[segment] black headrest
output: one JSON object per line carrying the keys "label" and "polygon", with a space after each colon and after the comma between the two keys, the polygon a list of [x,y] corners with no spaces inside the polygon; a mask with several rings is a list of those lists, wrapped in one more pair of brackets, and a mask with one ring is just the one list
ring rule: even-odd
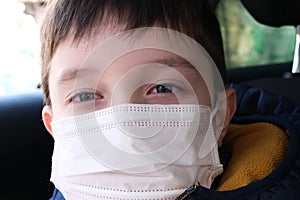
{"label": "black headrest", "polygon": [[47,132],[43,124],[41,113],[43,106],[43,97],[41,91],[37,92],[3,96],[0,97],[0,160],[1,182],[3,183],[0,188],[0,199],[10,200],[21,199],[49,199],[53,190],[53,186],[50,181],[51,161],[53,146],[53,139]]}
{"label": "black headrest", "polygon": [[259,22],[266,25],[272,26],[276,26],[293,25],[295,26],[300,24],[300,0],[241,0],[243,4],[253,17]]}

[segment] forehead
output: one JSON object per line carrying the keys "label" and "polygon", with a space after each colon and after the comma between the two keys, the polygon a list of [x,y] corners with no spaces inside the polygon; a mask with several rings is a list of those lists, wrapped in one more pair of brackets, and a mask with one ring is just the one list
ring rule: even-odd
{"label": "forehead", "polygon": [[[91,53],[97,56],[106,57],[110,58],[109,62],[118,58],[124,54],[138,50],[147,49],[148,57],[161,49],[160,55],[156,55],[156,57],[161,57],[168,56],[168,52],[171,54],[177,55],[178,58],[182,57],[186,60],[195,59],[201,60],[201,65],[205,64],[210,65],[210,58],[206,51],[194,40],[183,34],[172,30],[156,27],[147,27],[130,30],[122,32],[122,28],[110,28],[100,29],[100,26],[98,35],[82,37],[78,40],[74,41],[74,37],[71,35],[61,42],[54,54],[51,64],[55,66],[58,61],[66,60],[76,54],[78,59],[72,59],[78,64],[90,55]],[[155,49],[152,52],[148,49]],[[152,56],[148,59],[154,59]]]}
{"label": "forehead", "polygon": [[[96,65],[99,72],[99,67],[105,68],[109,64],[113,62],[118,65],[120,70],[124,69],[125,65],[135,66],[147,63],[152,63],[156,62],[162,64],[173,67],[182,66],[191,68],[192,66],[189,62],[177,55],[168,51],[163,48],[147,48],[147,44],[145,44],[145,48],[141,48],[131,49],[125,52],[118,52],[119,48],[124,48],[127,44],[138,43],[143,43],[143,38],[141,34],[136,35],[132,34],[130,39],[128,36],[122,37],[122,42],[119,43],[114,40],[109,41],[111,36],[118,34],[118,32],[107,29],[98,35],[90,38],[83,38],[78,42],[76,42],[70,37],[63,41],[57,48],[50,65],[50,75],[58,77],[65,73],[83,70],[83,72],[86,68],[90,69]],[[144,40],[149,44],[149,37]],[[164,42],[166,42],[167,38],[163,38]],[[113,44],[111,47],[109,43]],[[100,45],[104,43],[106,45]]]}
{"label": "forehead", "polygon": [[117,68],[119,72],[128,69],[128,67],[132,67],[150,63],[157,63],[182,70],[187,69],[194,69],[190,63],[184,59],[178,56],[166,51],[157,49],[141,49],[130,52],[119,56],[110,62],[110,63],[106,61],[105,56],[102,58],[101,53],[97,54],[97,58],[93,59],[93,63],[89,62],[89,57],[93,51],[92,47],[85,43],[80,43],[76,46],[70,42],[66,41],[60,45],[52,61],[51,66],[51,74],[59,80],[63,80],[71,78],[76,75],[77,72],[82,71],[94,71],[101,74],[101,70],[105,70],[108,66],[104,66],[108,63],[110,68]]}

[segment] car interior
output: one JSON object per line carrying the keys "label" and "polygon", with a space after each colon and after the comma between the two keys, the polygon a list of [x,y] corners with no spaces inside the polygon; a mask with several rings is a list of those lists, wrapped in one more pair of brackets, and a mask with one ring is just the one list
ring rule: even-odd
{"label": "car interior", "polygon": [[[54,142],[50,134],[48,134],[42,122],[41,111],[44,104],[41,90],[36,92],[12,95],[0,96],[0,127],[1,133],[0,138],[1,174],[1,180],[0,199],[49,199],[53,191],[54,187],[50,181],[51,167],[51,159]],[[275,0],[241,0],[242,4],[255,19],[260,23],[270,26],[278,27],[288,25],[294,26],[297,31],[294,58],[295,59],[288,62],[250,67],[236,68],[228,70],[228,78],[230,83],[240,83],[245,84],[272,92],[285,97],[300,105],[300,64],[299,60],[300,52],[300,0],[287,0],[283,1]],[[212,8],[216,7],[219,1],[212,1]]]}
{"label": "car interior", "polygon": [[271,0],[242,0],[241,2],[253,17],[260,23],[265,25],[277,27],[290,25],[296,27],[296,41],[293,61],[284,63],[270,64],[259,66],[228,70],[228,78],[230,83],[243,83],[255,87],[267,90],[279,95],[284,96],[299,104],[300,102],[300,95],[295,91],[298,91],[300,87],[300,76],[299,78],[300,70],[299,54],[300,36],[300,14],[298,9],[300,8],[300,2],[296,0],[286,0],[284,3],[278,0],[273,1]]}

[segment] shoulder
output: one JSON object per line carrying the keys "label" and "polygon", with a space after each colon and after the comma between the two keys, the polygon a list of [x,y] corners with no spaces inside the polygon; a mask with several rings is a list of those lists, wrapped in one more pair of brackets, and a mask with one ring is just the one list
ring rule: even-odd
{"label": "shoulder", "polygon": [[299,149],[300,143],[300,109],[299,105],[295,104],[285,98],[260,89],[254,88],[244,85],[229,85],[236,90],[237,96],[237,110],[232,120],[232,123],[239,124],[248,124],[260,122],[265,122],[273,124],[279,127],[288,133],[288,149],[283,159],[279,164],[269,175],[262,179],[251,183],[243,187],[234,190],[226,191],[222,191],[210,190],[200,187],[193,193],[189,199],[269,199],[285,199],[294,200],[299,199],[300,195],[300,153]]}

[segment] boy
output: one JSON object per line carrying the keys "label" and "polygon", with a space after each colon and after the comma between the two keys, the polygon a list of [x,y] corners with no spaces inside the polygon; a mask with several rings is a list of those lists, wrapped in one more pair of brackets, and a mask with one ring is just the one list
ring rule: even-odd
{"label": "boy", "polygon": [[[206,1],[191,2],[187,0],[166,1],[162,0],[114,0],[92,1],[59,0],[51,2],[43,24],[41,33],[42,43],[42,85],[46,105],[43,110],[43,120],[46,127],[55,139],[51,179],[62,195],[56,190],[53,199],[65,198],[70,199],[188,199],[208,198],[204,188],[235,189],[267,176],[277,165],[285,153],[287,143],[286,134],[276,126],[260,125],[268,132],[274,132],[277,151],[273,158],[277,161],[270,161],[272,167],[251,179],[247,176],[238,183],[240,173],[231,174],[236,165],[225,173],[221,180],[214,180],[224,171],[219,160],[218,149],[229,129],[229,124],[236,109],[236,100],[235,91],[231,88],[224,89],[223,82],[226,82],[226,76],[221,36],[217,20],[211,12]],[[244,161],[233,154],[232,160],[238,163]],[[232,133],[243,128],[232,126]],[[236,132],[232,137],[241,138]]]}

